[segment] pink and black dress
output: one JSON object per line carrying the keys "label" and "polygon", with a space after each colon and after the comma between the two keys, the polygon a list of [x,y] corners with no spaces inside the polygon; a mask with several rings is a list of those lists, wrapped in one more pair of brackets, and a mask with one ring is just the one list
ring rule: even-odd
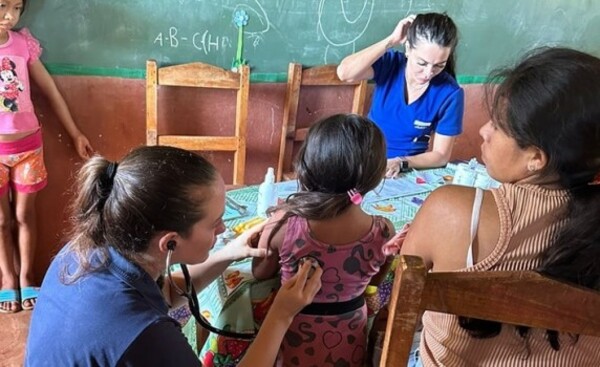
{"label": "pink and black dress", "polygon": [[364,301],[363,294],[372,277],[377,274],[386,260],[381,247],[390,239],[390,229],[385,219],[374,215],[370,231],[360,240],[342,245],[330,245],[319,241],[312,237],[307,220],[299,217],[292,217],[288,219],[285,236],[280,252],[281,277],[283,283],[296,273],[300,259],[308,256],[317,260],[323,269],[322,287],[312,303],[297,315],[285,336],[277,362],[277,366],[363,366],[366,353],[367,339],[367,308]]}

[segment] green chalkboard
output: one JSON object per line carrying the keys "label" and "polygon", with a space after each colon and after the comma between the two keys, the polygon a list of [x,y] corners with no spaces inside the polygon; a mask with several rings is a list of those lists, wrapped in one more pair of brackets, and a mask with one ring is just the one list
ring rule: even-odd
{"label": "green chalkboard", "polygon": [[249,18],[243,34],[244,57],[251,66],[253,73],[285,73],[289,62],[294,61],[309,65],[339,62],[344,56],[383,38],[391,32],[398,21],[408,14],[433,11],[448,13],[458,25],[461,37],[458,50],[458,74],[464,78],[483,76],[493,68],[510,62],[527,50],[540,45],[560,45],[574,47],[600,55],[600,1],[593,0],[305,0],[37,0],[31,2],[20,24],[28,27],[41,41],[45,49],[43,60],[48,66],[67,65],[86,71],[104,70],[143,70],[147,58],[153,58],[164,64],[180,63],[198,60],[229,68],[236,54],[239,30],[232,21],[235,10],[244,10]]}

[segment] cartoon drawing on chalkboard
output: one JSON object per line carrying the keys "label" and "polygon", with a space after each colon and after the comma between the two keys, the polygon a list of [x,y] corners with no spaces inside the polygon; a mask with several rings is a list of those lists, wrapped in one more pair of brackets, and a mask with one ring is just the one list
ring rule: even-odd
{"label": "cartoon drawing on chalkboard", "polygon": [[[241,10],[246,12],[248,16],[253,21],[244,30],[244,35],[252,40],[252,46],[257,47],[263,39],[263,35],[269,31],[271,27],[271,24],[268,16],[262,5],[258,0],[254,0],[247,3],[238,3],[234,9],[234,13]],[[248,4],[253,3],[255,4]]]}
{"label": "cartoon drawing on chalkboard", "polygon": [[[352,1],[352,2],[345,0],[320,0],[318,11],[318,31],[324,38],[328,44],[325,49],[324,58],[324,63],[336,62],[345,56],[355,52],[355,43],[366,31],[372,18],[375,0]],[[335,14],[339,13],[340,17],[322,16],[325,14]]]}
{"label": "cartoon drawing on chalkboard", "polygon": [[0,65],[0,80],[2,83],[2,87],[0,91],[0,95],[3,99],[2,103],[5,111],[18,112],[18,106],[17,101],[19,93],[24,90],[23,84],[19,80],[17,76],[15,63],[7,57],[4,57]]}

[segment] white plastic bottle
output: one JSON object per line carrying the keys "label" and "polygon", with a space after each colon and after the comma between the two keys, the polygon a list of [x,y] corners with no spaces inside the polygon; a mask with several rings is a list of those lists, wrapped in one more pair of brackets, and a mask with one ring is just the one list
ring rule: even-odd
{"label": "white plastic bottle", "polygon": [[265,176],[264,182],[259,185],[258,193],[257,208],[257,215],[263,217],[267,216],[266,212],[268,208],[277,204],[277,194],[275,184],[274,168],[269,167]]}

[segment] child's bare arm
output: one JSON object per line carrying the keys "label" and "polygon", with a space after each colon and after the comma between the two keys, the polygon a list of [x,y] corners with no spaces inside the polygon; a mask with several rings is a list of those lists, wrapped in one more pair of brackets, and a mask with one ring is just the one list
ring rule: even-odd
{"label": "child's bare arm", "polygon": [[390,270],[393,261],[395,257],[393,253],[389,253],[386,247],[389,243],[396,235],[395,230],[392,223],[388,219],[384,219],[384,225],[387,226],[387,230],[389,234],[390,241],[383,245],[382,251],[387,255],[385,263],[381,267],[379,272],[370,279],[369,285],[378,286],[385,278]]}
{"label": "child's bare arm", "polygon": [[29,65],[29,72],[32,78],[49,100],[55,112],[72,139],[79,156],[84,159],[88,158],[93,154],[93,150],[86,136],[79,130],[72,117],[68,107],[62,95],[58,89],[53,79],[40,61],[37,60]]}
{"label": "child's bare arm", "polygon": [[279,270],[279,249],[284,239],[287,223],[285,223],[273,234],[273,238],[269,241],[271,234],[279,220],[283,217],[284,213],[282,212],[275,212],[268,220],[263,230],[259,240],[258,246],[259,250],[263,248],[267,249],[267,256],[262,258],[253,258],[252,265],[253,276],[258,280],[271,278],[275,276]]}

